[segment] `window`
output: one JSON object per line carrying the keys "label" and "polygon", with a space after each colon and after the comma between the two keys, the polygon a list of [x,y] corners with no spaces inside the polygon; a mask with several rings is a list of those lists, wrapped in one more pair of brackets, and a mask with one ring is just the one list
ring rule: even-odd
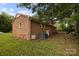
{"label": "window", "polygon": [[41,24],[40,26],[41,28],[45,28],[45,25]]}
{"label": "window", "polygon": [[43,25],[41,23],[40,27],[43,28]]}
{"label": "window", "polygon": [[20,21],[19,26],[20,29],[22,25]]}

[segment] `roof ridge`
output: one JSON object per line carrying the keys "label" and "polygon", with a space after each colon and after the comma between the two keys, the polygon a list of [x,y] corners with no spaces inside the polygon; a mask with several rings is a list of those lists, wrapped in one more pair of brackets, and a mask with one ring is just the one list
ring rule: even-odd
{"label": "roof ridge", "polygon": [[18,15],[27,16],[25,17],[29,17],[31,16],[27,15],[21,13],[17,13],[15,17]]}

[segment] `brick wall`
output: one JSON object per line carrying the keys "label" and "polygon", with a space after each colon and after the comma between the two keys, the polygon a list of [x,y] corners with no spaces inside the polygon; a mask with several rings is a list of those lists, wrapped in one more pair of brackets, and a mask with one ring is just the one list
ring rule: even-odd
{"label": "brick wall", "polygon": [[[16,17],[12,25],[12,28],[13,36],[19,38],[26,39],[30,39],[30,31],[31,33],[30,28],[30,20],[29,22],[28,17],[22,16],[18,17]],[[21,26],[20,28],[20,24],[21,22]]]}
{"label": "brick wall", "polygon": [[31,23],[31,35],[36,35],[36,39],[39,39],[40,38],[39,34],[44,31],[45,33],[48,29],[50,33],[50,35],[51,37],[54,33],[53,28],[50,26],[46,26],[46,24],[44,28],[41,28],[41,24],[40,23],[32,22]]}
{"label": "brick wall", "polygon": [[[41,26],[43,24],[37,23],[39,22],[30,21],[29,17],[24,15],[19,15],[21,16],[15,17],[13,24],[12,22],[12,30],[13,36],[19,38],[23,39],[27,39],[27,40],[31,39],[32,34],[33,35],[36,35],[36,39],[40,39],[40,38],[39,34],[44,31],[45,33],[48,29],[50,32],[50,36],[54,34],[54,30],[53,32],[54,29],[50,26],[45,25],[44,29],[43,27],[42,29]],[[20,27],[20,25],[21,25],[21,26]]]}
{"label": "brick wall", "polygon": [[41,26],[41,24],[35,22],[31,22],[31,35],[36,35],[37,40],[39,37],[39,33],[43,31],[41,28],[40,24]]}

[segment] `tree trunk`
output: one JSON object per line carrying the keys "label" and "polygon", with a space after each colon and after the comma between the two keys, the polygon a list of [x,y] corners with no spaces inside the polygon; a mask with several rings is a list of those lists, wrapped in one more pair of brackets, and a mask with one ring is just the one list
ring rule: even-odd
{"label": "tree trunk", "polygon": [[79,19],[76,23],[76,29],[75,27],[76,36],[79,36]]}

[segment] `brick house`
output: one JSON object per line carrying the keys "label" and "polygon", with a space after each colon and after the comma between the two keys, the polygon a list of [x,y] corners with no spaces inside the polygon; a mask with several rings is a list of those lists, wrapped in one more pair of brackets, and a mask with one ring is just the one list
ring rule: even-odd
{"label": "brick house", "polygon": [[28,39],[41,39],[39,38],[43,37],[44,34],[42,33],[47,33],[48,37],[50,37],[53,33],[54,35],[54,32],[55,28],[54,30],[55,27],[49,24],[42,23],[34,20],[32,19],[30,19],[30,17],[26,15],[22,14],[17,14],[14,19],[12,25],[12,32],[13,36],[18,38],[30,40]]}

